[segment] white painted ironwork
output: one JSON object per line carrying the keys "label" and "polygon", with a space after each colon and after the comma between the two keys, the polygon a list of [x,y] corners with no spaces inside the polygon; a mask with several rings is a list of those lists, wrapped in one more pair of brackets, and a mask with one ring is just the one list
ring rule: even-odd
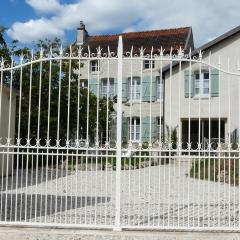
{"label": "white painted ironwork", "polygon": [[0,65],[0,225],[27,225],[84,227],[89,228],[140,229],[223,230],[239,231],[240,223],[240,193],[239,189],[240,177],[240,163],[239,159],[240,141],[239,135],[240,125],[239,105],[240,101],[240,81],[239,64],[228,57],[214,54],[193,51],[185,52],[181,49],[153,49],[125,49],[120,36],[117,52],[99,47],[94,53],[89,48],[79,48],[71,47],[67,51],[61,47],[58,53],[52,48],[48,54],[42,49],[34,55],[20,57],[8,62],[2,59]]}

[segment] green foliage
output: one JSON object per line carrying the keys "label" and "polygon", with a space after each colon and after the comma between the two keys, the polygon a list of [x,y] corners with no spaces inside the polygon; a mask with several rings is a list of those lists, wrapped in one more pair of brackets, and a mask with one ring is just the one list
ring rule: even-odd
{"label": "green foliage", "polygon": [[165,135],[166,142],[171,142],[172,144],[172,148],[175,149],[177,148],[177,140],[178,142],[177,133],[177,127],[175,127],[171,129],[171,133],[170,134],[170,129],[168,125],[166,125],[166,137]]}
{"label": "green foliage", "polygon": [[[76,138],[77,128],[77,117],[79,113],[79,138],[86,139],[87,114],[88,90],[79,86],[78,72],[74,69],[78,69],[78,60],[62,60],[62,69],[60,73],[60,60],[52,60],[50,65],[50,61],[39,62],[16,69],[13,73],[13,87],[22,92],[21,105],[20,134],[22,139],[28,138],[29,104],[31,105],[30,132],[31,144],[35,144],[37,138],[41,138],[41,144],[45,144],[47,137],[49,123],[49,137],[52,141],[51,144],[56,145],[58,121],[58,107],[60,103],[59,133],[59,139],[62,139],[61,145],[65,145],[66,138],[72,139]],[[107,98],[99,98],[99,137],[106,134],[107,120],[111,126],[112,118],[112,113],[114,112],[113,101],[108,100],[109,116],[108,120],[106,119],[107,111]],[[90,142],[94,142],[96,136],[97,108],[97,98],[91,91],[89,94],[89,134]],[[39,57],[40,53],[39,49],[42,48],[45,54],[59,54],[60,44],[59,38],[52,41],[48,40],[38,42],[32,47],[36,49],[35,56]],[[14,41],[9,49],[3,44],[5,51],[3,54],[7,60],[7,52],[12,55],[17,56],[24,55],[24,61],[31,61],[32,55],[31,50],[27,48],[19,48],[17,41]],[[4,75],[4,81],[5,85],[9,85],[10,81],[9,73]],[[18,111],[16,111],[16,129],[15,133],[17,134],[18,122],[20,116]],[[50,93],[50,118],[48,122],[49,100],[49,91]],[[69,46],[63,51],[69,54]],[[39,132],[38,136],[38,118],[40,118]],[[17,105],[17,110],[20,102],[18,98]],[[22,90],[20,84],[20,79],[22,79]],[[78,96],[79,98],[79,110],[78,107]],[[60,102],[58,101],[60,92]],[[40,80],[40,71],[41,73],[41,83]],[[69,124],[68,121],[68,112],[69,114]],[[69,131],[69,136],[66,135]],[[60,83],[61,87],[59,92]]]}
{"label": "green foliage", "polygon": [[239,161],[238,154],[236,153],[225,153],[223,158],[219,158],[215,156],[210,157],[202,159],[194,158],[196,159],[192,161],[192,165],[190,171],[190,177],[197,178],[195,179],[208,180],[218,182],[218,181],[227,183],[233,185],[239,185]]}

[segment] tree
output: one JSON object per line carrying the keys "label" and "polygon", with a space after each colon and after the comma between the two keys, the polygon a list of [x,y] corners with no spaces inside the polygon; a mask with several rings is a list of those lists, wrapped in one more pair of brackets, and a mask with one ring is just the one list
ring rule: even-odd
{"label": "tree", "polygon": [[[94,144],[96,133],[96,121],[97,97],[85,88],[79,88],[78,81],[79,81],[76,69],[78,69],[78,60],[63,60],[61,65],[62,69],[60,72],[60,60],[47,60],[42,62],[36,62],[14,71],[13,86],[21,92],[22,98],[17,100],[16,129],[16,138],[18,138],[18,122],[20,117],[20,137],[22,140],[22,144],[26,144],[28,137],[31,139],[31,144],[36,144],[37,138],[41,139],[40,144],[45,145],[47,138],[51,139],[50,145],[55,145],[57,137],[62,140],[60,145],[66,145],[66,139],[75,139],[77,134],[77,122],[79,122],[79,138],[86,138],[87,112],[87,100],[89,95],[89,141]],[[106,131],[107,120],[111,124],[113,110],[113,102],[104,98],[99,98],[99,136]],[[48,40],[38,42],[34,47],[37,49],[42,48],[44,53],[54,55],[59,54],[60,44],[60,40],[56,39],[52,41]],[[24,61],[31,61],[31,50],[26,48],[21,49],[13,47],[15,55],[20,56],[23,51],[24,54]],[[106,119],[107,103],[108,101],[109,119]],[[38,49],[35,55],[39,57],[41,53]],[[20,103],[21,109],[19,116],[18,109]],[[63,52],[69,52],[69,46]],[[31,130],[28,133],[28,124]],[[50,106],[49,103],[49,91],[50,93]],[[76,120],[79,113],[79,121]],[[59,96],[60,91],[60,102],[58,101]],[[78,99],[80,99],[79,104],[78,110]],[[30,104],[30,114],[29,112],[29,103]],[[40,81],[40,73],[41,75],[41,84]],[[22,85],[20,79],[22,79]]]}

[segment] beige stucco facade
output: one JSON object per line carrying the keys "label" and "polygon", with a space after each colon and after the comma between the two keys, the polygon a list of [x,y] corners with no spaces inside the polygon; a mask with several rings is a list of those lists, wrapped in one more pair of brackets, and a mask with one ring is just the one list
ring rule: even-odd
{"label": "beige stucco facade", "polygon": [[[172,128],[177,127],[181,136],[182,120],[187,119],[220,119],[224,121],[225,127],[225,141],[235,132],[240,128],[239,108],[240,98],[240,77],[225,73],[225,71],[228,72],[240,73],[237,68],[237,63],[239,62],[240,46],[240,34],[238,33],[213,46],[203,52],[203,61],[207,63],[210,61],[212,66],[220,67],[224,71],[219,71],[219,96],[209,98],[208,96],[200,97],[186,97],[184,91],[185,71],[189,69],[189,63],[183,63],[181,72],[179,72],[179,64],[174,68],[172,78],[168,71],[165,76],[165,124],[172,127]],[[192,63],[192,71],[209,71],[209,66],[206,64]],[[210,52],[211,53],[210,60],[209,58]]]}

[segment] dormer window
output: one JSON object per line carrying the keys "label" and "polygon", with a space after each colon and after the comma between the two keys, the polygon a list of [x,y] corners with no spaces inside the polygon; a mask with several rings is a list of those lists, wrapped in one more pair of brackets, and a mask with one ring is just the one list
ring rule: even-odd
{"label": "dormer window", "polygon": [[155,67],[155,61],[153,60],[144,60],[143,65],[144,69],[152,69],[150,68],[154,69]]}
{"label": "dormer window", "polygon": [[100,70],[100,68],[99,61],[97,60],[92,60],[90,63],[90,69],[92,73],[97,72],[101,71]]}

